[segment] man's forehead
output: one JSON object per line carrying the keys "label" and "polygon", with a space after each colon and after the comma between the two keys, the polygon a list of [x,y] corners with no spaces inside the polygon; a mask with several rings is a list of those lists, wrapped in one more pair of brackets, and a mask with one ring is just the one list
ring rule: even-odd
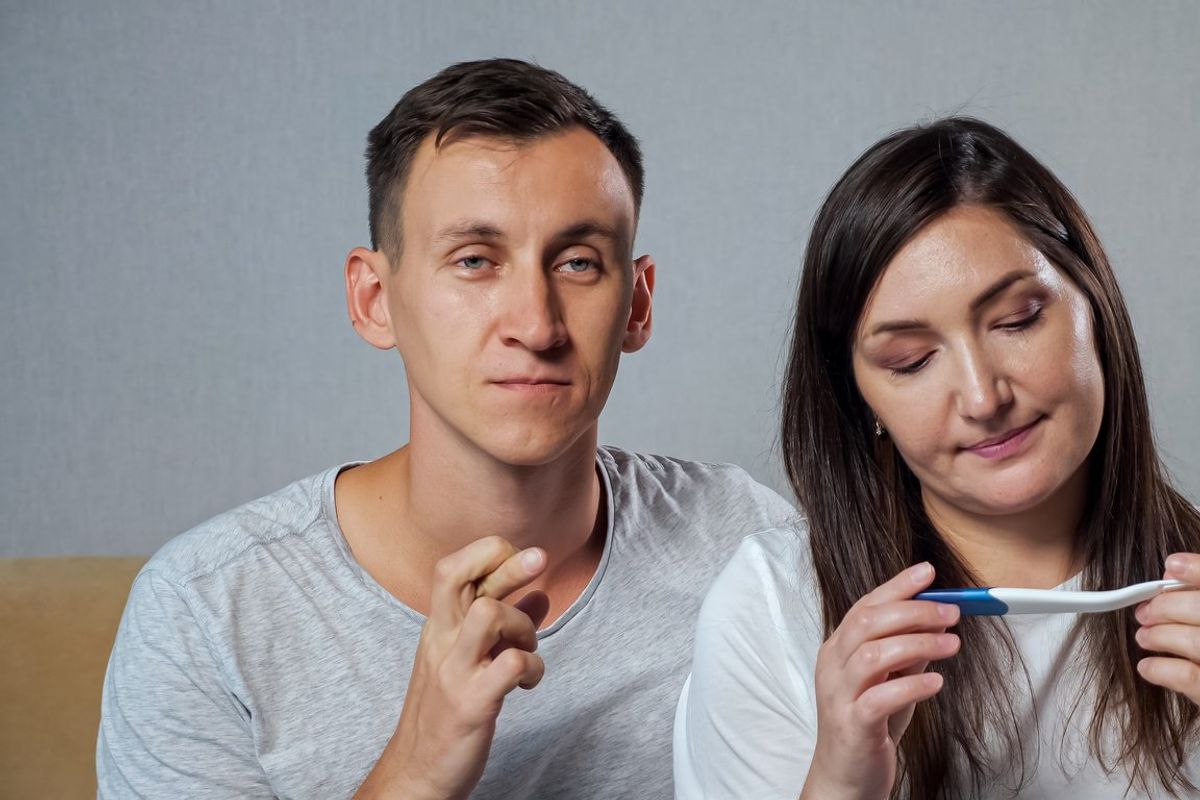
{"label": "man's forehead", "polygon": [[506,220],[532,222],[540,219],[549,224],[564,224],[563,219],[597,219],[610,228],[633,230],[634,212],[632,192],[623,170],[604,144],[593,134],[579,127],[525,141],[482,135],[459,138],[435,146],[433,135],[424,140],[414,159],[402,206],[406,224],[415,223],[430,235],[454,219],[479,219],[503,229]]}

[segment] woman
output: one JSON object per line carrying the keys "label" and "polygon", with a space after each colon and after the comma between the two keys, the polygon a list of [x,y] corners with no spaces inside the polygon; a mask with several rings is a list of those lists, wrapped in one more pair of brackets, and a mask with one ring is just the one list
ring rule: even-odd
{"label": "woman", "polygon": [[773,531],[748,537],[712,589],[699,620],[693,669],[677,714],[675,755],[678,796],[747,798],[1182,797],[1200,793],[1200,590],[1166,593],[1135,609],[1099,614],[960,618],[957,607],[911,599],[930,585],[1111,589],[1165,575],[1200,585],[1200,517],[1163,476],[1152,439],[1142,373],[1128,313],[1100,243],[1076,201],[1052,174],[1003,132],[977,120],[954,118],[892,134],[866,152],[837,183],[817,217],[806,255],[784,398],[782,437],[787,472],[807,519],[801,531]]}

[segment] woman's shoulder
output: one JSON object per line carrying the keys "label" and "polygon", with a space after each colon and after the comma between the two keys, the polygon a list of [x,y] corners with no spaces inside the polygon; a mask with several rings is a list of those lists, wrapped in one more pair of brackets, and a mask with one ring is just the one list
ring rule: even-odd
{"label": "woman's shoulder", "polygon": [[820,598],[809,547],[807,526],[803,518],[797,518],[795,523],[754,533],[743,538],[731,559],[715,580],[703,604],[700,616],[700,626],[715,626],[729,631],[731,623],[744,633],[758,631],[787,632],[809,638],[821,639],[820,617]]}

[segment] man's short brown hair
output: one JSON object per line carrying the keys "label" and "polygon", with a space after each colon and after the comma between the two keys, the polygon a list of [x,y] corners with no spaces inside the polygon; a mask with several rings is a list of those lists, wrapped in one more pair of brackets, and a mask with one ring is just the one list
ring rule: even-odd
{"label": "man's short brown hair", "polygon": [[554,71],[516,59],[491,59],[454,64],[407,92],[385,118],[369,132],[366,155],[369,196],[369,219],[372,248],[386,251],[390,258],[397,259],[401,248],[401,202],[409,170],[419,145],[432,133],[435,146],[480,134],[522,142],[578,126],[596,135],[614,156],[630,183],[636,212],[640,208],[643,192],[643,166],[639,144],[618,118],[581,88]]}

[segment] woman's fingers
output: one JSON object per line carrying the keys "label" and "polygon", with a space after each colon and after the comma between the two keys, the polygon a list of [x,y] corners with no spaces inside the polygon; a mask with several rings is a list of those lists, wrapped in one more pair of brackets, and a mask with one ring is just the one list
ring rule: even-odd
{"label": "woman's fingers", "polygon": [[910,707],[937,694],[942,688],[944,682],[940,673],[926,672],[921,674],[899,677],[886,681],[868,689],[853,703],[854,715],[858,724],[869,730],[876,729],[894,715],[906,710]]}
{"label": "woman's fingers", "polygon": [[1200,626],[1200,591],[1176,590],[1162,593],[1140,605],[1135,612],[1136,619],[1143,625],[1155,625],[1163,623],[1180,623]]}
{"label": "woman's fingers", "polygon": [[1136,632],[1136,640],[1141,647],[1151,651],[1179,656],[1200,664],[1200,627],[1181,624],[1159,624],[1141,628]]}
{"label": "woman's fingers", "polygon": [[862,695],[873,686],[887,680],[889,676],[895,674],[899,677],[912,673],[914,666],[920,665],[922,671],[929,662],[950,657],[959,651],[960,638],[952,633],[915,633],[895,636],[867,642],[860,646],[846,663],[844,688],[848,693],[851,700]]}
{"label": "woman's fingers", "polygon": [[1165,578],[1179,580],[1194,586],[1200,586],[1200,554],[1190,553],[1176,553],[1167,557],[1165,565]]}
{"label": "woman's fingers", "polygon": [[904,634],[923,632],[939,632],[959,622],[960,612],[958,606],[928,601],[903,600],[877,605],[861,606],[857,604],[847,615],[835,633],[835,641],[832,642],[836,660],[843,665],[866,643]]}
{"label": "woman's fingers", "polygon": [[927,561],[912,566],[898,573],[895,577],[877,587],[858,601],[854,606],[867,605],[876,605],[889,602],[908,599],[931,584],[934,576],[934,569]]}
{"label": "woman's fingers", "polygon": [[1200,705],[1200,666],[1193,662],[1184,659],[1161,657],[1147,657],[1138,662],[1137,669],[1143,678],[1152,683],[1183,694],[1196,704]]}

